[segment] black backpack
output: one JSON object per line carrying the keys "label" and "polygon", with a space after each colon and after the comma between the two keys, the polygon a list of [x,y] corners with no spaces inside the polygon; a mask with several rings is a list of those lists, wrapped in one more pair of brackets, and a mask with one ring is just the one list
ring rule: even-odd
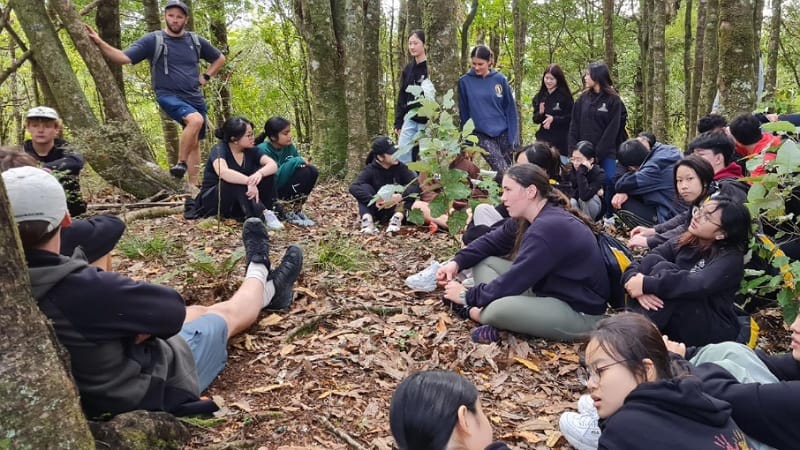
{"label": "black backpack", "polygon": [[619,240],[615,237],[603,231],[596,233],[597,240],[608,276],[610,288],[610,294],[608,300],[608,304],[614,309],[625,308],[628,296],[621,282],[622,275],[633,259],[633,256],[629,249]]}

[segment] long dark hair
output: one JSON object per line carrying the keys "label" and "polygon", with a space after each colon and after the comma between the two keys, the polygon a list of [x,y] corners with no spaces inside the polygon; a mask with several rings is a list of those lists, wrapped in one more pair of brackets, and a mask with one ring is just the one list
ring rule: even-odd
{"label": "long dark hair", "polygon": [[520,153],[524,153],[529,163],[539,166],[546,171],[549,177],[557,182],[560,181],[561,174],[560,153],[548,144],[541,141],[537,141],[523,148],[517,155],[517,158]]}
{"label": "long dark hair", "polygon": [[597,163],[597,156],[595,151],[594,146],[591,142],[586,140],[578,141],[574,149],[571,150],[570,157],[572,152],[577,151],[582,154],[585,159],[589,160],[593,160],[592,163],[595,164]]}
{"label": "long dark hair", "polygon": [[599,321],[590,335],[590,341],[594,340],[603,351],[616,360],[621,362],[635,377],[639,383],[646,381],[646,369],[642,360],[648,358],[652,361],[656,372],[657,379],[669,379],[677,375],[661,334],[657,327],[647,318],[641,314],[630,312],[622,312]]}
{"label": "long dark hair", "polygon": [[704,255],[712,256],[722,249],[728,247],[732,247],[740,251],[745,252],[751,236],[751,216],[748,209],[742,204],[729,197],[721,195],[708,200],[717,204],[712,212],[721,211],[720,228],[725,233],[725,238],[720,240],[702,241],[687,230],[677,239],[678,247],[689,246],[695,248]]}
{"label": "long dark hair", "polygon": [[491,49],[487,45],[479,44],[472,48],[470,54],[470,58],[477,58],[485,60],[489,62],[490,68],[493,64],[494,60],[494,54]]}
{"label": "long dark hair", "polygon": [[543,96],[547,94],[547,89],[544,83],[544,78],[549,72],[556,80],[556,90],[561,92],[571,98],[572,96],[564,74],[562,70],[558,64],[549,64],[543,73],[540,88],[536,96],[537,97]]}
{"label": "long dark hair", "polygon": [[[592,220],[573,207],[568,197],[550,184],[549,178],[546,172],[538,166],[529,163],[527,164],[518,164],[511,167],[507,170],[504,176],[509,178],[525,188],[533,184],[537,189],[537,197],[546,199],[547,203],[560,207],[569,212],[582,221],[593,232],[597,232],[597,226]],[[524,234],[531,224],[525,218],[519,218],[514,246],[511,255],[513,260],[516,256]]]}
{"label": "long dark hair", "polygon": [[600,85],[600,91],[615,96],[619,96],[616,90],[613,86],[613,82],[607,65],[602,62],[599,61],[588,64],[587,71],[591,79],[596,83]]}
{"label": "long dark hair", "polygon": [[390,429],[400,450],[443,450],[449,441],[458,420],[458,410],[463,404],[472,414],[477,412],[478,391],[473,384],[464,377],[452,371],[424,371],[413,374],[400,383],[392,397],[389,414]]}
{"label": "long dark hair", "polygon": [[246,133],[246,128],[249,124],[252,130],[253,126],[253,123],[243,116],[232,116],[225,121],[221,127],[216,129],[214,133],[215,137],[227,144],[242,138]]}
{"label": "long dark hair", "polygon": [[680,166],[685,166],[693,170],[696,174],[702,186],[702,191],[696,200],[692,202],[691,207],[697,207],[701,205],[711,193],[711,186],[713,181],[714,171],[710,163],[701,157],[695,155],[691,155],[681,160],[674,165],[673,174],[674,185],[676,194],[678,193],[677,171]]}
{"label": "long dark hair", "polygon": [[377,157],[389,153],[394,153],[396,150],[396,145],[392,142],[390,138],[381,135],[375,138],[372,143],[370,152],[368,153],[365,161],[365,165],[369,165],[371,162],[375,161]]}
{"label": "long dark hair", "polygon": [[258,135],[255,139],[255,145],[259,145],[267,138],[271,141],[275,140],[280,132],[292,124],[289,120],[279,116],[273,116],[266,121],[265,123],[263,132]]}

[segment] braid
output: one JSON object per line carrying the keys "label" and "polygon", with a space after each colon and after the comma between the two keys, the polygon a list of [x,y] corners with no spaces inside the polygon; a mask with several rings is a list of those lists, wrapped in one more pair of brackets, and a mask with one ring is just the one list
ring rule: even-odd
{"label": "braid", "polygon": [[546,195],[545,197],[548,203],[561,207],[579,219],[591,229],[594,233],[598,233],[599,231],[597,224],[580,211],[572,206],[570,199],[558,189],[551,189]]}

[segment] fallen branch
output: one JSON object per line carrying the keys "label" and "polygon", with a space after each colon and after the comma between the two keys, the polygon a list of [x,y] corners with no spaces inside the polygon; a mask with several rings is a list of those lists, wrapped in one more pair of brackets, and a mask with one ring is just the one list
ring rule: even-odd
{"label": "fallen branch", "polygon": [[183,206],[183,202],[146,202],[128,203],[106,203],[90,204],[86,207],[90,210],[115,210],[136,209],[158,207],[168,207]]}
{"label": "fallen branch", "polygon": [[327,418],[323,417],[318,417],[318,421],[322,423],[326,428],[334,434],[343,440],[348,444],[354,448],[358,450],[367,450],[366,448],[344,431],[338,428],[331,423]]}
{"label": "fallen branch", "polygon": [[402,312],[402,308],[398,307],[387,308],[362,305],[356,305],[354,306],[340,307],[314,315],[311,318],[292,330],[287,336],[286,341],[289,342],[299,335],[308,332],[315,328],[321,320],[334,316],[354,311],[367,311],[377,315],[384,316],[393,315]]}
{"label": "fallen branch", "polygon": [[149,219],[168,216],[183,213],[183,207],[181,203],[181,206],[169,207],[159,207],[143,209],[124,213],[119,215],[120,219],[126,223],[130,223],[137,220]]}
{"label": "fallen branch", "polygon": [[244,450],[255,449],[259,447],[258,443],[254,441],[250,440],[239,440],[218,444],[214,444],[200,448],[200,450]]}

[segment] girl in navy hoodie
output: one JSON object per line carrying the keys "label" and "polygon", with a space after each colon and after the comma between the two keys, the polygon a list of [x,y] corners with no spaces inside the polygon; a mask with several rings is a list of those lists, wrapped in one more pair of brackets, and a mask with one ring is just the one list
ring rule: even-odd
{"label": "girl in navy hoodie", "polygon": [[732,419],[730,403],[706,395],[698,378],[681,376],[686,373],[677,365],[673,365],[662,336],[646,317],[630,312],[615,315],[599,322],[591,335],[586,348],[583,366],[579,372],[579,380],[588,388],[600,422],[599,442],[589,440],[581,433],[592,424],[581,424],[573,419],[579,417],[574,413],[564,413],[559,424],[560,430],[572,445],[580,449],[591,448],[595,442],[599,449],[632,449],[639,448],[672,450],[678,448],[716,450],[720,449],[743,450],[750,448],[743,433]]}
{"label": "girl in navy hoodie", "polygon": [[519,132],[517,111],[514,99],[506,77],[501,73],[491,68],[494,63],[493,52],[485,45],[477,45],[470,53],[472,69],[460,78],[458,86],[459,92],[459,113],[462,126],[471,118],[474,124],[474,133],[478,138],[478,145],[488,152],[484,156],[493,170],[502,173],[510,166],[513,151],[519,144]]}

